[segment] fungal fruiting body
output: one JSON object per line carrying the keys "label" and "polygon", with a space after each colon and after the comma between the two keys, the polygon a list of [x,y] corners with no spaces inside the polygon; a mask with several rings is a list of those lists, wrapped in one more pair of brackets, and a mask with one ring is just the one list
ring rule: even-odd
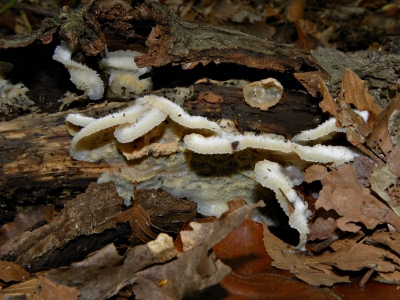
{"label": "fungal fruiting body", "polygon": [[[305,142],[326,140],[330,138],[333,133],[338,132],[346,132],[346,128],[337,126],[337,122],[336,118],[332,117],[330,119],[321,124],[317,127],[313,129],[303,131],[290,139],[295,142]],[[368,111],[362,111],[354,110],[354,112],[361,116],[366,124],[367,123],[369,114]]]}
{"label": "fungal fruiting body", "polygon": [[[140,79],[140,76],[150,71],[152,68],[138,68],[134,60],[136,56],[140,55],[140,52],[127,50],[127,51],[106,52],[107,56],[99,62],[99,67],[103,70],[109,72],[109,79],[107,93],[108,97],[125,99],[134,97],[136,95],[153,88],[152,82],[150,78]],[[56,47],[53,57],[53,59],[63,64],[69,72],[71,81],[75,84],[78,89],[84,91],[90,99],[95,100],[102,98],[105,90],[104,85],[98,73],[87,66],[72,60],[72,49],[63,41],[60,45]],[[66,102],[71,102],[75,99],[71,101],[63,101]]]}
{"label": "fungal fruiting body", "polygon": [[277,104],[280,100],[282,96],[283,91],[283,87],[276,79],[272,78],[268,78],[263,80],[254,82],[248,84],[243,87],[243,93],[245,101],[248,104],[252,107],[257,108],[264,111]]}
{"label": "fungal fruiting body", "polygon": [[[150,95],[136,100],[133,105],[121,111],[98,119],[94,119],[72,114],[67,119],[70,128],[78,126],[84,127],[78,132],[74,131],[74,137],[71,144],[71,154],[75,159],[89,161],[105,160],[110,164],[111,170],[100,178],[100,182],[112,180],[116,183],[118,191],[128,204],[132,194],[132,182],[139,182],[139,188],[163,188],[177,197],[185,197],[198,203],[199,211],[205,214],[218,216],[227,209],[227,202],[236,198],[242,198],[251,204],[262,198],[266,191],[261,185],[275,191],[279,203],[289,220],[289,225],[299,231],[300,237],[299,249],[304,247],[309,213],[307,206],[293,189],[294,183],[286,174],[296,172],[292,169],[283,169],[281,165],[290,166],[300,171],[311,162],[341,164],[353,160],[356,154],[346,147],[317,145],[313,146],[302,145],[273,134],[262,134],[257,136],[252,133],[239,133],[231,120],[221,120],[218,124],[203,117],[189,115],[178,105],[162,97]],[[301,176],[294,176],[300,178],[296,184],[301,182]]]}
{"label": "fungal fruiting body", "polygon": [[98,73],[85,65],[76,62],[71,59],[72,53],[72,49],[63,41],[60,45],[56,47],[53,59],[63,64],[67,68],[69,73],[71,77],[71,81],[75,84],[78,89],[83,91],[87,94],[90,99],[95,100],[102,98],[104,91],[104,86],[102,81]]}
{"label": "fungal fruiting body", "polygon": [[257,181],[265,187],[272,189],[275,193],[276,197],[285,213],[289,218],[289,225],[299,231],[299,246],[304,250],[306,249],[302,247],[306,244],[307,235],[309,232],[307,221],[312,212],[308,209],[307,203],[302,199],[293,188],[294,185],[290,179],[285,175],[282,167],[278,164],[264,159],[263,161],[257,162],[254,170]]}
{"label": "fungal fruiting body", "polygon": [[113,52],[109,52],[106,58],[102,59],[99,64],[101,69],[107,71],[110,75],[108,84],[107,97],[128,99],[147,90],[152,90],[153,87],[151,78],[139,79],[140,76],[150,71],[152,69],[146,67],[142,68],[138,68],[134,60],[135,57],[141,55],[141,53],[136,51],[124,51],[121,50]]}

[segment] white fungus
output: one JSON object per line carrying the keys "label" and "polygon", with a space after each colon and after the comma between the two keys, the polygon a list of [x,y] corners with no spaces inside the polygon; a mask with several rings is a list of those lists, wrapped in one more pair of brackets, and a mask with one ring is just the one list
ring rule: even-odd
{"label": "white fungus", "polygon": [[292,181],[287,177],[279,164],[264,159],[263,161],[257,162],[254,170],[257,181],[262,185],[273,190],[280,205],[289,219],[289,225],[300,233],[298,248],[305,251],[305,246],[307,235],[309,232],[307,221],[312,212],[308,210],[307,203],[303,201],[294,189]]}
{"label": "white fungus", "polygon": [[76,62],[71,59],[72,53],[72,49],[63,41],[60,45],[56,47],[53,57],[53,59],[63,64],[67,68],[69,73],[71,77],[71,81],[75,84],[78,89],[83,91],[87,94],[90,99],[95,100],[102,98],[104,91],[104,86],[102,81],[98,73],[85,65]]}
{"label": "white fungus", "polygon": [[243,87],[243,93],[245,101],[248,104],[252,107],[257,108],[264,111],[277,104],[280,100],[282,96],[283,91],[283,87],[276,79],[272,78],[268,78],[263,80],[254,82],[248,84]]}
{"label": "white fungus", "polygon": [[101,60],[99,64],[100,68],[107,71],[110,75],[108,84],[107,97],[116,98],[128,99],[147,90],[152,90],[153,88],[151,78],[140,79],[139,77],[144,74],[149,72],[152,69],[146,67],[142,68],[138,68],[134,60],[135,57],[141,55],[141,53],[136,51],[124,51],[120,50],[120,51],[111,52],[107,53],[107,57]]}
{"label": "white fungus", "polygon": [[[103,182],[108,180],[115,181],[127,204],[132,194],[131,186],[133,181],[139,182],[140,188],[163,188],[177,197],[185,197],[198,203],[200,213],[218,216],[227,209],[226,203],[235,198],[243,198],[249,203],[254,203],[262,197],[257,183],[274,191],[281,207],[288,216],[290,226],[299,231],[300,237],[299,248],[303,249],[308,231],[307,220],[309,213],[307,206],[292,187],[301,183],[303,179],[300,172],[308,162],[330,163],[339,165],[354,159],[357,154],[347,147],[317,145],[313,146],[302,145],[278,135],[268,134],[239,133],[231,120],[221,120],[218,124],[200,116],[190,116],[178,105],[163,97],[148,95],[135,101],[132,106],[120,112],[111,114],[99,119],[92,119],[70,114],[67,121],[83,127],[74,137],[71,144],[71,155],[77,159],[90,161],[105,160],[110,164],[111,171],[98,179]],[[270,159],[283,162],[285,169]]]}

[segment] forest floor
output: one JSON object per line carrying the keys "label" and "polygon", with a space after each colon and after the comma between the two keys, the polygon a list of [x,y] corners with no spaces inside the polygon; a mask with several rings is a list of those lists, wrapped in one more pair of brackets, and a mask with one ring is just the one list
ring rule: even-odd
{"label": "forest floor", "polygon": [[[244,104],[239,114],[228,112],[228,101],[242,96],[239,79],[250,80],[245,67],[222,73],[215,61],[206,67],[190,67],[190,60],[152,69],[155,94],[182,100],[185,111],[217,123],[222,118],[231,118],[234,133],[241,136],[248,131],[261,138],[272,132],[290,140],[303,130],[316,128],[329,119],[336,118],[335,128],[317,138],[314,144],[332,152],[351,149],[358,155],[344,163],[321,162],[303,159],[300,184],[291,186],[288,193],[282,185],[274,188],[258,178],[256,170],[265,149],[238,150],[239,142],[231,143],[235,174],[219,170],[217,176],[232,176],[221,185],[233,185],[244,173],[240,151],[255,160],[244,167],[255,167],[252,182],[257,181],[257,193],[265,193],[265,201],[245,206],[240,193],[228,203],[229,209],[218,218],[199,213],[189,196],[175,197],[161,189],[143,189],[142,180],[130,175],[134,199],[133,204],[126,208],[113,183],[95,183],[97,178],[113,164],[106,159],[98,163],[81,162],[68,156],[72,137],[88,122],[125,107],[129,97],[113,102],[112,97],[105,97],[96,102],[85,98],[71,82],[65,68],[51,59],[57,40],[72,42],[77,35],[103,31],[98,36],[112,36],[104,27],[96,28],[96,20],[86,20],[85,26],[67,14],[66,6],[79,9],[84,6],[77,0],[2,1],[0,6],[0,299],[333,299],[400,299],[400,111],[399,78],[400,68],[400,2],[363,0],[351,1],[294,0],[290,1],[210,0],[171,0],[159,1],[183,20],[201,25],[233,30],[276,43],[293,45],[311,58],[320,68],[310,71],[307,66],[268,71],[283,83],[283,102],[264,115],[256,108]],[[107,46],[116,51],[124,38],[139,41],[132,49],[145,51],[149,43],[140,37],[152,35],[140,25],[129,33],[125,26],[143,1],[121,2],[123,6],[108,10],[116,1],[101,0],[89,7],[117,33]],[[35,166],[28,147],[39,147],[32,141],[24,141],[25,155],[18,155],[22,144],[13,144],[21,137],[46,138],[48,157],[62,149],[63,161],[56,159],[54,174],[64,169],[76,170],[61,180],[75,178],[66,189],[52,177],[52,185],[44,177],[27,187],[24,195],[11,188],[13,179],[32,176],[43,171],[43,157]],[[32,72],[19,67],[17,61],[30,60],[29,44],[26,37],[62,19],[61,7],[71,22],[51,33],[51,43],[41,36],[42,43],[51,45],[42,54],[51,64],[35,72],[36,79],[28,78]],[[251,120],[255,116],[269,117],[282,111],[286,102],[292,107],[295,123],[281,116],[277,124],[259,125]],[[75,51],[73,60],[94,65],[101,55],[88,56],[89,48],[96,50],[99,44],[85,44],[79,39],[83,50]],[[279,221],[276,226],[253,220],[250,216],[253,210],[270,210]],[[205,131],[175,122],[172,112],[166,110],[165,121],[184,127],[180,140]],[[113,123],[98,133],[90,151],[102,144],[121,123]],[[307,240],[301,246],[301,226],[296,223],[298,213],[306,214],[308,221]],[[223,168],[225,156],[210,156],[208,173],[213,168]],[[78,112],[91,117],[83,120],[64,123],[65,117]],[[134,146],[154,143],[154,136],[135,139]],[[303,101],[298,110],[307,109],[303,117],[296,117],[295,101]],[[285,167],[282,156],[269,149],[272,158]],[[299,208],[299,203],[298,198],[308,206],[309,214]],[[221,183],[214,178],[207,181],[212,187]],[[119,140],[115,148],[127,155]],[[148,25],[162,24],[163,20],[150,20]],[[52,141],[58,133],[61,142],[53,145]],[[84,33],[75,33],[84,26],[91,29]],[[189,102],[183,94],[194,90]],[[13,39],[18,43],[10,47],[5,41]],[[30,62],[31,69],[40,66],[40,62]],[[176,71],[173,67],[180,64],[183,70]],[[199,183],[194,179],[187,186]],[[65,102],[70,98],[78,101]],[[55,124],[52,130],[46,127]]]}

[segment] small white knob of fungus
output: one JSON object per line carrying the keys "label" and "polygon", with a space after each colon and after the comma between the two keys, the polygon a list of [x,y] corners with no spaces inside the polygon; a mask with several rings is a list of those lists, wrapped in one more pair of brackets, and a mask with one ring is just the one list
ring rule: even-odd
{"label": "small white knob of fungus", "polygon": [[276,79],[272,78],[268,78],[260,81],[253,82],[244,86],[243,91],[245,102],[251,106],[251,107],[258,108],[261,110],[268,110],[268,108],[273,106],[277,104],[280,100],[282,96],[283,90],[282,86]]}

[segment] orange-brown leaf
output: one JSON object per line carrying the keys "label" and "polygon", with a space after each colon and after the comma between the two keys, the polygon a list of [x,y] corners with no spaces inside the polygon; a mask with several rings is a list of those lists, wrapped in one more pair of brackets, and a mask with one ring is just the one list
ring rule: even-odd
{"label": "orange-brown leaf", "polygon": [[338,119],[338,112],[339,108],[337,104],[333,99],[329,92],[328,88],[327,88],[325,83],[319,76],[318,78],[319,85],[320,87],[320,91],[323,97],[323,99],[319,104],[319,105],[323,112],[327,112],[333,116],[337,119]]}
{"label": "orange-brown leaf", "polygon": [[287,19],[291,22],[295,22],[303,18],[304,12],[304,1],[302,0],[293,0],[287,9]]}
{"label": "orange-brown leaf", "polygon": [[129,240],[132,244],[135,244],[137,239],[144,243],[146,243],[155,239],[156,239],[157,235],[155,231],[162,231],[151,223],[149,215],[139,204],[135,203],[132,208],[120,213],[113,217],[113,220],[119,223],[129,222],[131,226],[132,230],[132,234]]}
{"label": "orange-brown leaf", "polygon": [[6,261],[1,261],[0,259],[0,280],[5,281],[3,282],[18,281],[23,281],[28,280],[30,276],[28,272],[24,269],[18,265],[14,263]]}
{"label": "orange-brown leaf", "polygon": [[362,111],[367,110],[370,114],[370,120],[374,120],[377,115],[379,114],[382,109],[375,103],[373,98],[368,92],[366,88],[365,81],[361,80],[351,69],[346,68],[343,75],[342,84],[342,89],[344,89],[344,100],[349,104],[353,104],[358,110]]}

